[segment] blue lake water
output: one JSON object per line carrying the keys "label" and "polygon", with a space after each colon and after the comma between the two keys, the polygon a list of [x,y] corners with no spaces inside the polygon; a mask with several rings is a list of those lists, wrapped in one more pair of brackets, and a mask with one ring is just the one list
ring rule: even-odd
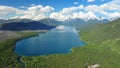
{"label": "blue lake water", "polygon": [[61,26],[63,25],[59,26],[55,28],[44,34],[39,34],[39,36],[29,38],[21,40],[16,43],[15,52],[16,53],[21,56],[33,56],[42,55],[57,54],[66,53],[70,52],[72,48],[77,47],[84,45],[84,42],[81,41],[79,36],[75,28],[70,26]]}

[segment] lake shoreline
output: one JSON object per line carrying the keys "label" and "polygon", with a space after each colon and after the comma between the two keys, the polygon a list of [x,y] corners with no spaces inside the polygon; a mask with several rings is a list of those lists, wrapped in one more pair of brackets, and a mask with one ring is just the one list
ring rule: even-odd
{"label": "lake shoreline", "polygon": [[[14,65],[17,66],[18,68],[21,68],[21,63],[18,62],[20,60],[18,60],[19,57],[22,57],[18,55],[14,52],[14,49],[15,49],[15,45],[17,41],[21,40],[26,38],[34,37],[34,36],[38,36],[40,33],[45,33],[46,31],[45,32],[19,32],[18,35],[21,35],[16,37],[9,38],[5,40],[0,42],[1,48],[0,48],[0,51],[2,51],[2,53],[0,54],[1,56],[0,56],[0,61],[1,61],[1,63],[5,63],[2,65],[0,67],[4,68],[3,67],[8,67],[8,65],[6,66],[6,65],[4,65],[4,64],[8,64],[9,62],[6,61],[11,61],[12,62],[14,61],[14,64],[9,64],[9,66],[12,66]],[[5,56],[4,54],[6,54]],[[3,58],[4,60],[2,60]],[[6,52],[8,52],[6,53]],[[8,58],[9,58],[9,59]],[[5,62],[4,62],[5,61]]]}
{"label": "lake shoreline", "polygon": [[70,52],[72,48],[78,47],[84,45],[85,43],[80,40],[78,33],[74,27],[72,26],[65,26],[61,25],[55,28],[50,31],[49,31],[45,34],[40,35],[36,37],[33,37],[19,41],[16,43],[16,47],[15,51],[18,55],[23,56],[36,56],[43,55],[58,54],[63,54],[68,53]]}

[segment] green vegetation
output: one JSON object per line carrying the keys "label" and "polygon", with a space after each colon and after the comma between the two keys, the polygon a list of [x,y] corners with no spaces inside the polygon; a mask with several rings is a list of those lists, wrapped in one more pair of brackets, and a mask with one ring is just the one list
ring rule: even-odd
{"label": "green vegetation", "polygon": [[120,66],[118,65],[120,65],[119,61],[120,63],[119,58],[120,56],[116,53],[112,51],[108,48],[106,47],[100,48],[94,45],[87,45],[89,46],[85,46],[78,48],[73,49],[76,51],[69,54],[53,55],[47,56],[27,57],[23,57],[23,59],[22,59],[24,62],[26,66],[24,67],[27,68],[38,68],[36,67],[45,68],[68,68],[66,67],[71,68],[84,68],[88,66],[88,65],[97,64],[101,65],[101,68],[119,68]]}
{"label": "green vegetation", "polygon": [[120,48],[119,50],[120,46],[120,29],[119,31],[120,27],[120,19],[116,20],[112,22],[106,24],[100,25],[93,27],[90,29],[89,29],[82,31],[81,36],[83,37],[81,38],[85,40],[85,42],[89,43],[87,44],[91,43],[97,45],[98,45],[98,44],[102,46],[102,45],[106,46],[105,45],[111,48],[113,51],[120,52]]}
{"label": "green vegetation", "polygon": [[37,35],[39,33],[31,32],[22,33],[24,32],[18,32],[18,37],[10,39],[8,39],[4,41],[0,42],[0,68],[22,68],[22,66],[19,62],[18,60],[19,56],[15,54],[13,50],[14,50],[14,46],[16,42],[17,41],[21,39],[33,36]]}
{"label": "green vegetation", "polygon": [[119,47],[120,43],[120,34],[119,36],[120,30],[119,31],[120,26],[120,18],[119,20],[113,21],[113,22],[101,25],[98,25],[89,29],[81,30],[80,35],[83,41],[88,45],[72,49],[72,52],[67,54],[60,54],[44,56],[28,57],[23,57],[22,60],[25,64],[25,68],[86,68],[90,65],[95,64],[99,64],[100,66],[100,68],[120,68],[120,48],[119,50],[120,46]]}
{"label": "green vegetation", "polygon": [[[83,46],[72,49],[71,53],[65,54],[58,54],[42,56],[24,56],[23,55],[22,60],[25,65],[25,68],[86,68],[90,65],[95,64],[99,64],[100,66],[100,68],[120,68],[120,48],[120,29],[119,31],[120,25],[120,19],[113,21],[114,22],[98,25],[97,25],[94,27],[87,29],[81,30],[80,35],[81,39],[85,42],[86,42],[86,46]],[[20,39],[23,38],[35,35],[36,34],[28,34],[26,33],[22,35],[23,37],[16,38],[4,41],[6,42],[0,42],[0,52],[1,50],[0,57],[0,68],[21,68],[22,65],[20,63],[19,64],[17,59],[18,57],[17,55],[13,53],[13,50],[15,42]]]}

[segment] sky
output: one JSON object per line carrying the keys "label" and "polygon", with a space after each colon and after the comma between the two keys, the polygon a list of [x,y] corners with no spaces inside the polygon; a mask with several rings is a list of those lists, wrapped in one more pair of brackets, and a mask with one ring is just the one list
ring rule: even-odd
{"label": "sky", "polygon": [[37,20],[45,18],[53,18],[60,21],[64,21],[65,20],[78,18],[85,19],[109,19],[113,18],[120,17],[120,4],[119,0],[0,0],[0,19],[8,19],[19,18],[23,19],[25,18],[30,19]]}

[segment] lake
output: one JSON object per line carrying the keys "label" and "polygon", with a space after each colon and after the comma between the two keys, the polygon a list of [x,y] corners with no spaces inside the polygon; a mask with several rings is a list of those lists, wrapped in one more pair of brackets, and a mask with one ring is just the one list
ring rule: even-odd
{"label": "lake", "polygon": [[16,43],[15,52],[17,54],[21,56],[35,56],[42,55],[57,54],[68,53],[72,50],[71,49],[76,47],[83,46],[85,43],[81,41],[78,33],[74,27],[70,26],[65,26],[61,25],[49,31],[44,34],[39,34],[39,36],[32,37],[21,40]]}

